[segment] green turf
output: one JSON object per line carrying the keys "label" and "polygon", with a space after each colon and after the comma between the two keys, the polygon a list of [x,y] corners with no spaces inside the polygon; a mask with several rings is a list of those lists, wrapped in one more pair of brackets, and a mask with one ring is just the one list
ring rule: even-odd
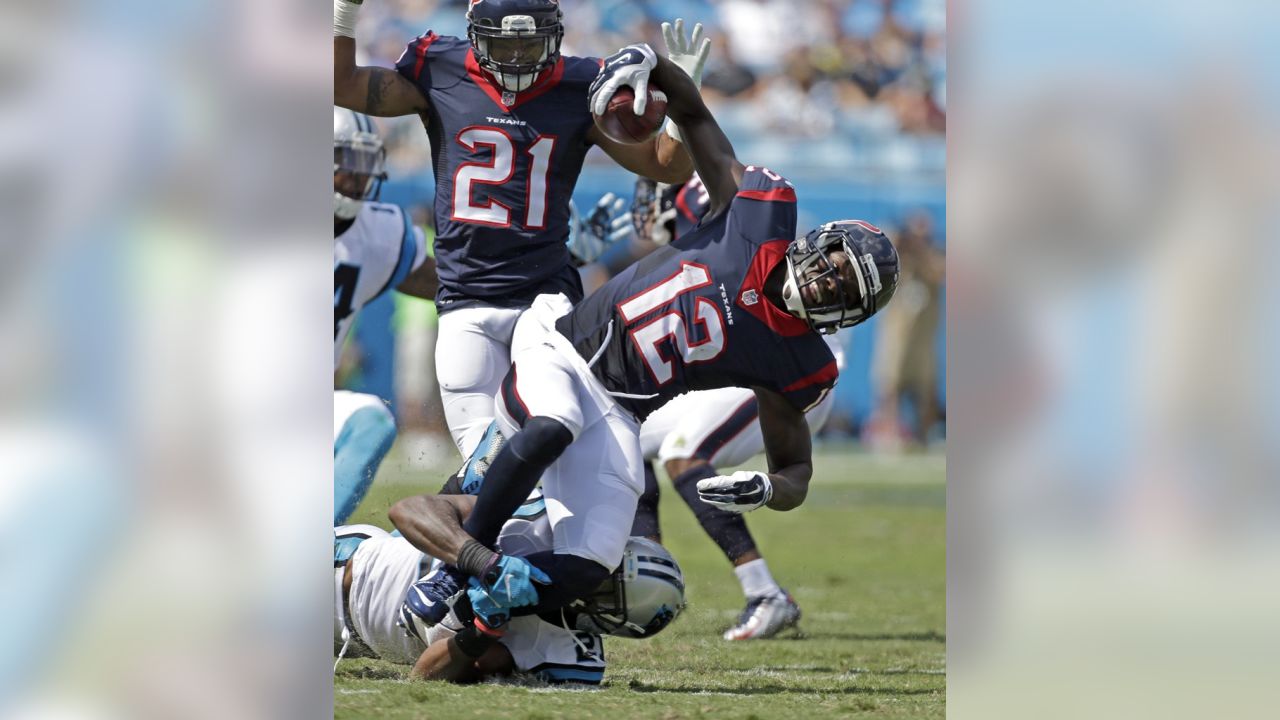
{"label": "green turf", "polygon": [[[639,718],[784,718],[790,720],[815,717],[941,718],[945,708],[945,462],[938,454],[884,459],[826,445],[815,450],[816,476],[805,505],[789,513],[758,511],[748,516],[749,524],[778,581],[790,590],[803,610],[802,636],[730,644],[719,637],[745,604],[728,563],[702,531],[663,477],[661,514],[666,544],[683,567],[688,583],[688,609],[662,634],[648,641],[608,640],[606,685],[598,690],[573,690],[506,683],[465,687],[404,681],[406,668],[375,660],[343,660],[335,681],[335,718],[605,718],[612,720]],[[433,491],[442,483],[442,473],[411,473],[390,462],[353,520],[386,526],[385,510],[397,498],[419,487]]]}

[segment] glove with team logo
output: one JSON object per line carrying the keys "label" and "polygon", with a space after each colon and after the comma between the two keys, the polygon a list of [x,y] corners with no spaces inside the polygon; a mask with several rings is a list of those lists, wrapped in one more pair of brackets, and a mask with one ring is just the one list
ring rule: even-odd
{"label": "glove with team logo", "polygon": [[492,634],[500,634],[510,618],[512,609],[519,606],[506,602],[500,591],[494,592],[487,588],[478,579],[473,578],[469,581],[466,593],[480,630]]}
{"label": "glove with team logo", "polygon": [[697,482],[697,489],[700,499],[709,504],[733,513],[745,513],[765,506],[772,497],[773,489],[767,474],[759,471],[738,471],[729,476],[720,476],[704,479]]}
{"label": "glove with team logo", "polygon": [[643,115],[647,103],[649,76],[657,62],[656,53],[646,44],[641,43],[628,46],[605,59],[601,70],[589,88],[589,107],[596,116],[604,115],[609,102],[620,87],[629,86],[633,88],[635,95],[632,111],[637,115]]}
{"label": "glove with team logo", "polygon": [[573,203],[570,203],[571,218],[569,239],[567,243],[571,255],[581,264],[585,265],[596,261],[610,245],[625,239],[633,234],[631,213],[626,210],[626,200],[617,197],[612,193],[605,193],[586,217],[579,216]]}
{"label": "glove with team logo", "polygon": [[496,553],[474,540],[468,540],[458,553],[458,568],[477,579],[484,590],[493,595],[494,599],[503,603],[509,608],[537,604],[538,595],[533,583],[549,584],[551,580],[544,572],[523,558]]}

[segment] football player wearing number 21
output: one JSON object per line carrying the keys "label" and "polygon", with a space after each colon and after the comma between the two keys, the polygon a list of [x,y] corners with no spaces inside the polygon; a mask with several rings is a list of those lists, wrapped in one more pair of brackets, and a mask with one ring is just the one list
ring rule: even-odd
{"label": "football player wearing number 21", "polygon": [[764,167],[742,165],[686,73],[645,45],[633,45],[608,58],[591,90],[592,109],[601,112],[619,86],[653,82],[667,93],[669,118],[678,123],[709,197],[710,208],[699,227],[622,271],[575,308],[561,295],[539,297],[516,326],[511,370],[503,381],[496,408],[498,425],[508,441],[493,460],[465,529],[477,541],[492,548],[498,531],[541,478],[556,539],[556,563],[544,568],[558,592],[571,596],[589,591],[620,562],[644,479],[638,427],[650,414],[681,393],[725,387],[749,387],[755,391],[769,472],[743,471],[697,481],[700,499],[736,514],[764,507],[788,511],[804,502],[812,472],[810,435],[804,412],[827,397],[837,378],[837,364],[822,335],[866,321],[892,298],[898,279],[898,256],[882,231],[860,220],[832,221],[796,238],[796,191],[786,179]]}
{"label": "football player wearing number 21", "polygon": [[[570,220],[569,202],[588,150],[595,144],[627,170],[664,182],[683,183],[691,176],[692,163],[674,127],[641,144],[619,144],[597,130],[588,106],[588,89],[601,67],[600,59],[562,56],[563,16],[558,0],[472,0],[467,11],[468,39],[438,35],[429,31],[410,42],[394,68],[356,66],[354,29],[363,0],[334,0],[334,92],[336,105],[375,116],[419,115],[429,138],[437,183],[434,210],[439,288],[436,299],[440,317],[436,364],[447,425],[463,457],[470,455],[494,416],[494,396],[510,365],[510,347],[517,317],[539,294],[558,293],[577,303],[583,296],[581,281],[566,249]],[[687,49],[681,45],[668,56],[698,77],[710,45]]]}

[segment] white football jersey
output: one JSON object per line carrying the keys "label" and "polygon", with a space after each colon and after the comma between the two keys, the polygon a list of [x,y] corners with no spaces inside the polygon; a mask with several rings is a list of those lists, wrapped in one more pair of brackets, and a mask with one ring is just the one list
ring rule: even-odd
{"label": "white football jersey", "polygon": [[[410,545],[408,541],[368,525],[335,527],[335,599],[334,646],[341,645],[345,616],[341,595],[343,569],[348,556],[352,564],[352,582],[348,598],[349,620],[358,638],[381,659],[404,664],[414,664],[427,645],[398,625],[400,609],[411,584],[431,570],[434,560]],[[513,618],[501,642],[508,647],[519,670],[544,675],[547,680],[598,683],[603,676],[604,664],[601,637],[587,633],[575,632],[531,616]],[[536,490],[504,526],[497,542],[502,553],[521,556],[553,550],[552,531],[540,490]]]}
{"label": "white football jersey", "polygon": [[335,325],[334,354],[335,370],[346,337],[358,311],[386,291],[399,285],[409,273],[421,266],[426,257],[426,242],[422,230],[413,225],[407,214],[397,205],[366,201],[348,229],[334,239],[334,313]]}

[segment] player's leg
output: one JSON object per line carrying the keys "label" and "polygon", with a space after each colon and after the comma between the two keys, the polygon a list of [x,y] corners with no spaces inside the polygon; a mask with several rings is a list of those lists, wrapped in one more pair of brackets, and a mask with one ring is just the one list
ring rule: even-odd
{"label": "player's leg", "polygon": [[661,534],[658,511],[659,499],[659,489],[654,464],[647,460],[644,464],[644,489],[639,499],[635,516],[632,524],[631,535],[645,537],[655,541],[661,543]]}
{"label": "player's leg", "polygon": [[335,428],[334,453],[334,524],[339,525],[345,522],[365,495],[382,460],[394,442],[396,429],[394,418],[385,404],[375,396],[338,390],[334,395]]}
{"label": "player's leg", "polygon": [[463,457],[469,456],[480,440],[493,417],[493,398],[510,366],[510,346],[516,322],[522,311],[518,309],[483,307],[470,307],[448,312],[440,317],[436,351],[436,367],[442,403],[451,436]]}
{"label": "player's leg", "polygon": [[489,466],[474,509],[464,524],[464,529],[478,541],[492,547],[503,524],[526,498],[548,467],[558,459],[583,429],[583,417],[580,401],[579,379],[571,362],[556,350],[546,345],[538,345],[524,353],[511,367],[494,402],[499,429],[507,439]]}
{"label": "player's leg", "polygon": [[638,428],[635,420],[616,408],[608,410],[591,423],[591,415],[595,408],[587,407],[588,423],[577,440],[543,476],[543,492],[554,541],[553,556],[538,564],[553,578],[550,587],[539,589],[538,612],[554,610],[597,589],[621,562],[643,484],[643,464],[636,436]]}

